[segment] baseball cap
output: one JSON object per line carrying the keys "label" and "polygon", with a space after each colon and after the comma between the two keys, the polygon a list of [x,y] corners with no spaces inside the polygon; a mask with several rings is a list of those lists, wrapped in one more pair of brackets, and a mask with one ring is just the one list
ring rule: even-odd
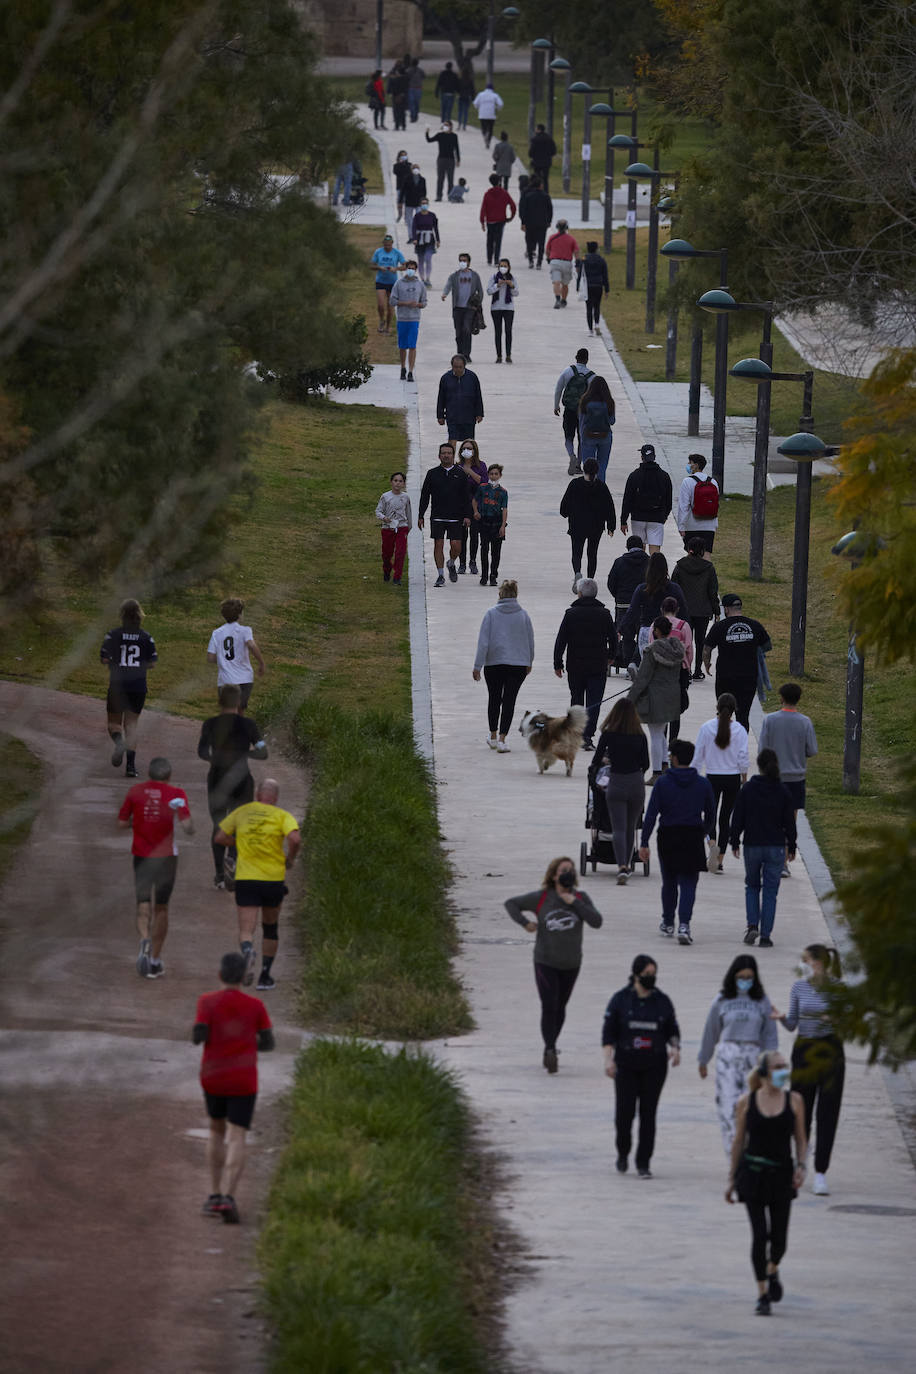
{"label": "baseball cap", "polygon": [[393,236],[387,233],[383,238],[383,242],[393,242]]}
{"label": "baseball cap", "polygon": [[654,446],[650,444],[645,444],[641,446],[640,451],[641,456],[644,460],[651,461],[655,460],[656,456],[656,452]]}
{"label": "baseball cap", "polygon": [[743,603],[741,598],[738,594],[730,593],[722,596],[721,600],[723,607],[742,607]]}

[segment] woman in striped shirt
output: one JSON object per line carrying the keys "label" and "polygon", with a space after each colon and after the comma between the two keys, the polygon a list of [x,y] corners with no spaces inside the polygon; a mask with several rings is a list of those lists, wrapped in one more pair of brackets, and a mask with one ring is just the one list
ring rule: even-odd
{"label": "woman in striped shirt", "polygon": [[792,985],[788,1012],[784,1015],[774,1009],[771,1015],[791,1031],[797,1028],[798,1034],[792,1053],[792,1088],[800,1094],[804,1103],[806,1135],[810,1142],[812,1118],[816,1121],[815,1157],[813,1191],[818,1196],[828,1196],[830,1190],[826,1180],[840,1112],[845,1074],[845,1056],[842,1042],[832,1029],[829,1013],[830,984],[841,979],[841,966],[836,949],[813,943],[803,950],[801,964],[802,977]]}

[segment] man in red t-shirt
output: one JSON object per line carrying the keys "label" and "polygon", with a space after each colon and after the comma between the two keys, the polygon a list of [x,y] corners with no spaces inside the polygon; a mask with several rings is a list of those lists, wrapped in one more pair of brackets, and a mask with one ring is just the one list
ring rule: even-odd
{"label": "man in red t-shirt", "polygon": [[177,873],[177,846],[174,827],[176,816],[186,834],[194,833],[187,797],[184,791],[170,784],[171,766],[167,758],[157,757],[150,761],[148,782],[135,784],[129,791],[118,813],[118,828],[134,830],[132,847],[137,914],[137,929],[141,941],[135,968],[141,977],[158,978],[164,973],[164,964],[160,956],[168,930],[168,906]]}
{"label": "man in red t-shirt", "polygon": [[203,1206],[204,1215],[221,1216],[226,1223],[239,1223],[239,1214],[234,1195],[244,1167],[246,1133],[251,1124],[257,1093],[257,1052],[275,1048],[270,1018],[262,1001],[240,990],[247,963],[242,953],[230,952],[221,959],[219,976],[224,990],[200,996],[192,1036],[193,1044],[204,1044],[200,1074],[209,1120],[207,1156],[211,1177],[211,1192]]}

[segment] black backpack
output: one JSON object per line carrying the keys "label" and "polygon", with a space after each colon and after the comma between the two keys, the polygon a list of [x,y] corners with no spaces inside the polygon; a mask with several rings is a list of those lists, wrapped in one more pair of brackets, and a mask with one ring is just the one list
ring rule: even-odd
{"label": "black backpack", "polygon": [[587,388],[590,381],[595,375],[592,371],[581,372],[575,371],[573,376],[566,385],[562,394],[562,403],[565,409],[577,410],[582,397]]}

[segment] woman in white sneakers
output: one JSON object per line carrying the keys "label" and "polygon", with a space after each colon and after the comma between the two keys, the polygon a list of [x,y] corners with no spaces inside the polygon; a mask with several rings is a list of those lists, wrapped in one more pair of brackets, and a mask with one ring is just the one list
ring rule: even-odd
{"label": "woman in white sneakers", "polygon": [[708,872],[723,873],[722,859],[727,846],[732,808],[742,783],[746,782],[749,763],[748,732],[734,717],[738,706],[735,697],[729,693],[722,693],[717,700],[717,716],[703,724],[697,734],[694,765],[698,772],[705,772],[712,787],[716,802],[718,821],[717,839],[710,841]]}
{"label": "woman in white sneakers", "polygon": [[500,584],[497,604],[486,611],[480,628],[476,655],[472,676],[475,681],[481,681],[481,670],[488,686],[488,712],[489,734],[485,741],[490,748],[500,753],[510,752],[506,737],[511,726],[517,695],[526,676],[530,673],[534,655],[534,635],[531,620],[518,601],[518,584],[513,580],[506,579]]}

